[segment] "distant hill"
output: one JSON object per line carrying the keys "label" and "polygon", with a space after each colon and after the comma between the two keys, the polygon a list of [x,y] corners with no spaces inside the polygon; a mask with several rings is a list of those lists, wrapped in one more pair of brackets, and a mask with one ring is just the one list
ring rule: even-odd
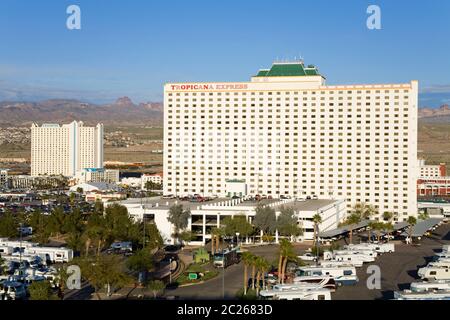
{"label": "distant hill", "polygon": [[446,123],[446,122],[450,123],[450,106],[446,104],[438,108],[430,108],[428,107],[420,108],[418,113],[419,119],[423,122],[433,122]]}
{"label": "distant hill", "polygon": [[163,120],[163,104],[159,102],[148,102],[135,105],[128,97],[123,97],[111,104],[99,105],[87,103],[75,100],[49,100],[38,102],[0,102],[0,126],[16,126],[31,125],[32,122],[43,123],[47,122],[63,123],[67,123],[74,120],[83,121],[87,124],[95,124],[99,122],[109,125],[161,125]]}

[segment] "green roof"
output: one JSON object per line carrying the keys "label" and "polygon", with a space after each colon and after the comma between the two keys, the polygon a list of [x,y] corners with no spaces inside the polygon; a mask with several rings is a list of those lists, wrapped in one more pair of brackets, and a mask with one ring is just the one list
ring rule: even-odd
{"label": "green roof", "polygon": [[306,68],[302,62],[297,62],[293,63],[274,63],[270,69],[261,69],[255,77],[284,77],[305,76],[313,76],[320,75],[316,67],[311,65]]}

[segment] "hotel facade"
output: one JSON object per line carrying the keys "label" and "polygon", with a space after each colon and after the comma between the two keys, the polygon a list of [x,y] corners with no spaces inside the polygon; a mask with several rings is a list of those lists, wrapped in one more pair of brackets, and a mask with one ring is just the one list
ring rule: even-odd
{"label": "hotel facade", "polygon": [[399,222],[417,213],[416,189],[418,176],[417,145],[418,81],[400,84],[358,85],[325,85],[325,79],[313,65],[307,66],[300,62],[274,63],[270,69],[261,70],[249,82],[233,83],[169,83],[164,86],[164,194],[182,195],[197,194],[222,197],[236,194],[235,190],[243,190],[237,195],[263,195],[275,198],[285,195],[300,198],[316,196],[321,199],[345,199],[348,210],[358,201],[374,205],[381,214],[388,211],[397,213]]}
{"label": "hotel facade", "polygon": [[61,175],[70,177],[75,176],[77,172],[87,168],[103,168],[103,125],[99,124],[94,127],[90,127],[84,126],[83,122],[75,122],[61,126],[57,124],[43,124],[41,127],[34,123],[31,128],[31,176],[48,175]]}

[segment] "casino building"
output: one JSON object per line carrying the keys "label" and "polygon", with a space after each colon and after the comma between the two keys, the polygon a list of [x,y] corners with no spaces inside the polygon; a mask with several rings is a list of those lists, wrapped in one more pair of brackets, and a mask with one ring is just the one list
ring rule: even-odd
{"label": "casino building", "polygon": [[325,78],[315,66],[296,62],[274,62],[270,69],[260,70],[249,82],[231,83],[169,83],[164,86],[164,194],[229,197],[235,195],[258,195],[276,198],[283,196],[304,198],[316,196],[321,199],[345,199],[348,210],[357,202],[365,202],[376,206],[381,214],[386,211],[396,212],[400,221],[417,213],[416,191],[418,174],[417,141],[418,81],[400,84],[344,85],[326,85]]}

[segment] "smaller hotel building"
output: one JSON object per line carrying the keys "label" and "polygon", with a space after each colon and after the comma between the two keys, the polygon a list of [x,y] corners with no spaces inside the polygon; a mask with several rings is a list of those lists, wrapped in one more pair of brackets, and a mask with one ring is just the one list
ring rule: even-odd
{"label": "smaller hotel building", "polygon": [[98,124],[94,127],[85,126],[82,122],[75,121],[69,124],[65,124],[61,126],[57,124],[43,124],[41,127],[34,123],[31,128],[31,176],[50,175],[60,175],[69,177],[73,177],[78,172],[86,168],[103,168],[103,124]]}

